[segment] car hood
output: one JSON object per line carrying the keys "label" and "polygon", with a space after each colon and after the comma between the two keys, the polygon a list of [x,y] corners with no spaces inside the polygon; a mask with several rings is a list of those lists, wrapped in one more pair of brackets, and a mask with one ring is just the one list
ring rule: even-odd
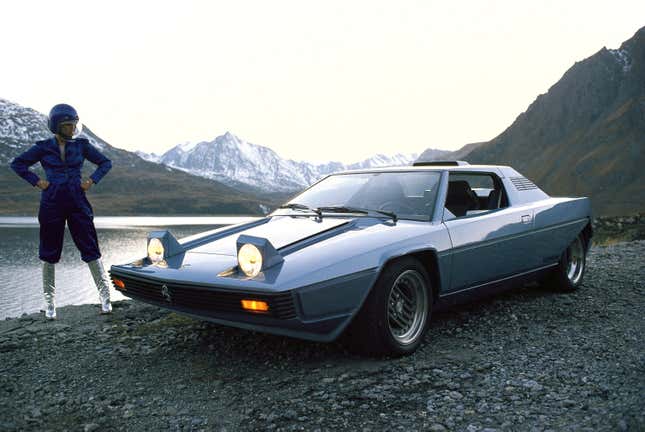
{"label": "car hood", "polygon": [[[363,271],[376,271],[388,257],[403,255],[412,250],[425,249],[429,247],[444,250],[449,247],[449,240],[445,226],[428,222],[401,220],[396,222],[373,217],[324,217],[322,221],[317,218],[302,216],[272,216],[246,228],[242,226],[229,234],[225,231],[205,233],[184,243],[189,245],[186,252],[169,258],[166,267],[130,264],[112,267],[113,271],[120,271],[137,277],[197,285],[203,287],[212,286],[229,289],[284,291],[310,285]],[[251,235],[268,239],[284,258],[284,262],[267,269],[255,278],[248,278],[236,272],[230,273],[237,265],[236,243],[240,234]],[[208,239],[220,235],[214,240]]]}
{"label": "car hood", "polygon": [[339,227],[345,225],[351,221],[351,219],[341,218],[324,218],[296,216],[275,216],[269,222],[211,242],[189,250],[188,253],[213,254],[218,255],[237,256],[237,248],[236,244],[240,234],[268,239],[277,250],[310,237]]}

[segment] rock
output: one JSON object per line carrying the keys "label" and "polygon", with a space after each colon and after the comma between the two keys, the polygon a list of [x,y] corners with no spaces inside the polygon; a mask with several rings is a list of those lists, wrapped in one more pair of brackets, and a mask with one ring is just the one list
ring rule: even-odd
{"label": "rock", "polygon": [[26,347],[26,345],[22,342],[10,340],[1,344],[0,345],[0,353],[13,351]]}
{"label": "rock", "polygon": [[12,421],[0,421],[0,430],[4,431],[11,432],[18,430],[18,427],[16,423]]}
{"label": "rock", "polygon": [[451,399],[457,400],[461,400],[463,397],[464,396],[460,393],[456,391],[452,391],[448,394]]}
{"label": "rock", "polygon": [[618,422],[618,430],[622,431],[620,432],[625,432],[629,430],[629,427],[624,419],[620,419]]}
{"label": "rock", "polygon": [[521,385],[526,388],[530,389],[532,391],[541,391],[544,387],[537,382],[533,380],[527,380]]}
{"label": "rock", "polygon": [[284,412],[283,417],[289,420],[293,420],[297,418],[298,416],[296,411],[292,409],[289,409]]}

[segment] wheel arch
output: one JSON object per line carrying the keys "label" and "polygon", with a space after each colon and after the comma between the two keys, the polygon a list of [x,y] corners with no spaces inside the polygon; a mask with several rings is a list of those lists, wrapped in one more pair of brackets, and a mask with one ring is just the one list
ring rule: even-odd
{"label": "wheel arch", "polygon": [[593,228],[592,223],[593,222],[589,221],[580,233],[583,237],[584,244],[585,248],[585,253],[586,251],[587,253],[591,246],[591,242],[593,235]]}
{"label": "wheel arch", "polygon": [[433,303],[436,303],[441,291],[441,275],[437,251],[433,248],[425,248],[427,249],[414,250],[388,257],[381,266],[378,272],[376,280],[378,279],[386,267],[394,262],[404,258],[411,257],[417,259],[424,267],[430,279],[430,283],[432,291],[432,297]]}

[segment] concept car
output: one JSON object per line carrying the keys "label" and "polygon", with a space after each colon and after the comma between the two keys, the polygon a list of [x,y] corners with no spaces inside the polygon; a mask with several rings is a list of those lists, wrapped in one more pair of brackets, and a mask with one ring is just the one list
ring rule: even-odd
{"label": "concept car", "polygon": [[148,256],[136,262],[110,267],[114,287],[126,296],[180,313],[226,325],[323,342],[333,341],[344,333],[353,347],[370,354],[404,355],[415,351],[424,338],[433,310],[536,277],[561,290],[575,290],[581,285],[592,234],[589,198],[552,198],[511,167],[474,165],[458,161],[417,163],[412,166],[342,172],[325,177],[264,218],[218,229],[177,240],[167,231],[154,231],[148,235]]}

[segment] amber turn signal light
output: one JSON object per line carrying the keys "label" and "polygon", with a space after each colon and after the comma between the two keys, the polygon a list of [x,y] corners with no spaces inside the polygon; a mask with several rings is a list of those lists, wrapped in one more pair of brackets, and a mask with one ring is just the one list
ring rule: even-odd
{"label": "amber turn signal light", "polygon": [[114,285],[120,288],[125,290],[125,284],[122,280],[118,279],[114,278],[116,279],[113,279]]}
{"label": "amber turn signal light", "polygon": [[269,310],[269,307],[267,303],[263,301],[255,300],[249,300],[243,299],[245,300],[241,300],[242,307],[246,310],[252,311],[255,312],[265,312]]}

